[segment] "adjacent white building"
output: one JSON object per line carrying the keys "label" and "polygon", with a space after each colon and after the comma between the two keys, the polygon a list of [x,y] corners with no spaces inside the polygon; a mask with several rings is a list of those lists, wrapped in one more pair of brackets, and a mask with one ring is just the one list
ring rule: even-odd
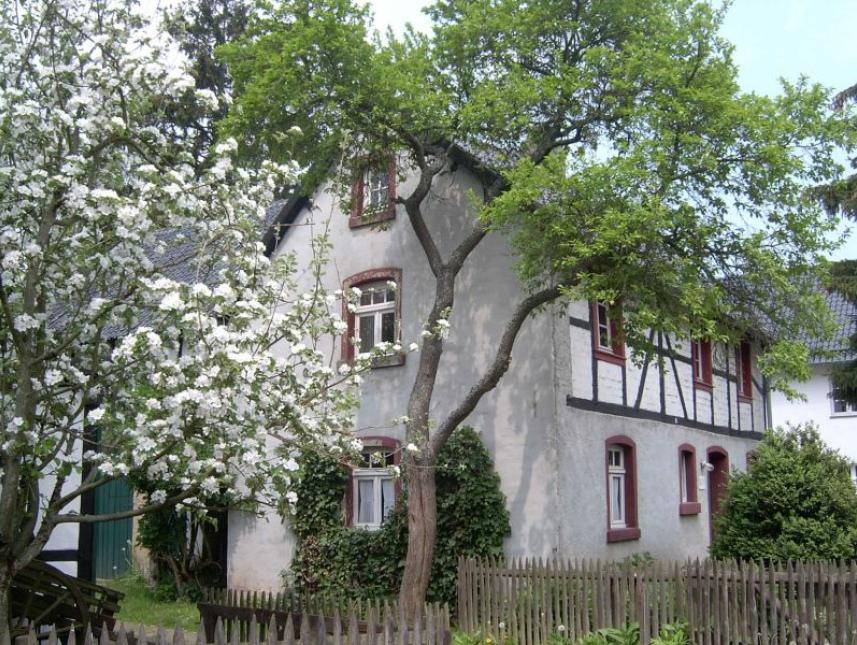
{"label": "adjacent white building", "polygon": [[[494,459],[511,516],[512,533],[504,546],[508,555],[583,557],[618,559],[644,551],[664,560],[705,555],[710,541],[711,513],[718,509],[722,484],[730,469],[745,469],[748,455],[771,420],[767,385],[755,366],[755,346],[728,347],[702,341],[692,344],[664,335],[652,335],[658,355],[638,366],[617,338],[621,318],[597,303],[577,302],[551,307],[526,323],[515,346],[511,367],[495,390],[487,395],[465,422],[478,430]],[[418,341],[434,292],[434,279],[403,208],[392,203],[397,190],[394,167],[367,167],[353,188],[354,206],[344,213],[333,185],[322,185],[310,198],[283,203],[275,222],[286,230],[279,241],[272,233],[266,238],[273,253],[295,252],[304,267],[311,234],[327,228],[334,249],[325,279],[330,289],[357,285],[364,292],[358,309],[347,314],[351,332],[368,345],[383,340]],[[481,242],[458,277],[455,305],[434,398],[433,417],[442,419],[490,362],[510,309],[524,293],[513,270],[514,258],[503,236],[494,233]],[[416,354],[404,354],[373,369],[365,378],[356,428],[366,446],[366,461],[354,472],[342,505],[342,522],[371,531],[397,498],[385,466],[395,461],[404,430],[392,420],[404,413],[418,363]],[[281,584],[279,573],[288,568],[296,542],[287,525],[276,514],[261,518],[240,512],[229,513],[227,570],[230,587],[275,588]],[[478,188],[475,176],[463,164],[437,177],[428,201],[428,226],[445,255],[472,226],[469,189]],[[346,362],[351,350],[347,343],[335,349]],[[401,193],[408,194],[413,179],[405,178]],[[659,370],[655,359],[662,357],[666,370]]]}
{"label": "adjacent white building", "polygon": [[831,377],[832,368],[835,364],[856,359],[857,355],[850,347],[850,339],[857,331],[857,307],[838,292],[828,292],[827,303],[837,323],[837,329],[833,338],[827,341],[813,341],[810,345],[814,353],[811,378],[804,383],[793,384],[806,399],[790,401],[780,393],[774,393],[772,400],[772,421],[775,426],[811,422],[816,424],[824,441],[829,445],[842,453],[852,464],[852,476],[857,482],[857,405],[847,403],[837,392]]}

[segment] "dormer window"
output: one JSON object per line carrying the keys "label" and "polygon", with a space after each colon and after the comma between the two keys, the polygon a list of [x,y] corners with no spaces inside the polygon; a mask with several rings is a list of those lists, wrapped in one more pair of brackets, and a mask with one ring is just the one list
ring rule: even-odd
{"label": "dormer window", "polygon": [[359,165],[352,191],[352,203],[349,224],[351,228],[355,228],[388,220],[395,218],[395,164],[392,159],[386,160],[368,160]]}

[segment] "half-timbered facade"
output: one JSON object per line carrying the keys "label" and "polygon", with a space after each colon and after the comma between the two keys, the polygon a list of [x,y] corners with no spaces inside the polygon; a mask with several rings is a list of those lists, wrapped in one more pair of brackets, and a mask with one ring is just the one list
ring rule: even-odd
{"label": "half-timbered facade", "polygon": [[[509,371],[465,421],[480,433],[495,462],[512,520],[512,533],[505,544],[508,555],[588,557],[616,560],[642,551],[667,559],[705,555],[712,534],[711,513],[719,507],[721,488],[730,469],[745,469],[746,459],[769,420],[767,386],[756,368],[754,346],[729,347],[703,341],[693,344],[663,335],[651,337],[658,354],[636,362],[621,342],[621,320],[610,320],[610,309],[596,303],[576,302],[552,306],[527,322],[518,337]],[[392,338],[406,345],[419,339],[434,291],[434,279],[402,207],[393,203],[397,190],[407,195],[414,179],[391,174],[386,186],[356,186],[351,193],[361,200],[346,213],[333,185],[324,185],[309,199],[284,203],[274,225],[286,233],[268,238],[273,253],[295,252],[302,266],[312,232],[326,230],[334,249],[326,277],[328,288],[360,287],[365,295],[354,312],[348,312],[349,333],[366,343]],[[475,250],[456,282],[456,303],[435,390],[432,415],[441,420],[491,361],[509,312],[524,292],[513,270],[515,259],[503,236],[488,235]],[[381,521],[398,489],[383,474],[404,440],[403,427],[393,421],[404,413],[417,368],[417,355],[407,354],[379,365],[365,376],[355,431],[366,440],[367,454],[343,500],[343,523],[369,531]],[[250,588],[280,585],[279,573],[288,568],[295,542],[286,521],[232,512],[229,521],[229,585]],[[478,183],[463,164],[437,177],[427,203],[427,223],[442,253],[447,254],[472,226],[469,192]],[[350,348],[329,348],[346,361]]]}

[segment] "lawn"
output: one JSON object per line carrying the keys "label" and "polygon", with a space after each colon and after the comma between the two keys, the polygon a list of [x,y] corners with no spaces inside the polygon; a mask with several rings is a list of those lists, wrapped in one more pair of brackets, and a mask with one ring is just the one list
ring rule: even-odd
{"label": "lawn", "polygon": [[197,632],[199,625],[199,613],[195,603],[185,600],[178,600],[169,602],[157,600],[153,591],[140,575],[131,573],[111,580],[99,580],[100,584],[124,593],[125,597],[120,604],[120,611],[117,615],[117,624],[124,623],[127,628],[136,629],[141,622],[147,628],[160,626],[171,629],[179,625],[187,632]]}

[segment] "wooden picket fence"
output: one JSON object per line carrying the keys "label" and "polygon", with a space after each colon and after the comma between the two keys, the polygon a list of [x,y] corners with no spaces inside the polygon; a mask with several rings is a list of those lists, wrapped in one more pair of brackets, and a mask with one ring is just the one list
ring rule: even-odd
{"label": "wooden picket fence", "polygon": [[448,606],[435,603],[426,603],[418,616],[407,620],[395,600],[353,600],[328,596],[302,596],[289,591],[276,593],[236,590],[217,589],[204,591],[202,600],[198,604],[202,629],[208,643],[215,642],[216,625],[220,624],[228,641],[248,642],[257,630],[259,639],[265,641],[271,624],[277,626],[277,639],[283,640],[289,632],[298,640],[305,621],[310,634],[318,634],[325,630],[331,635],[346,625],[345,632],[364,635],[363,642],[387,642],[388,633],[411,635],[416,640],[415,630],[420,630],[420,639],[412,642],[448,643],[450,639],[450,614]]}
{"label": "wooden picket fence", "polygon": [[857,565],[853,562],[790,562],[769,566],[751,562],[719,561],[657,562],[635,567],[625,563],[603,563],[599,561],[461,559],[458,570],[458,627],[464,631],[482,633],[501,642],[511,641],[518,645],[545,645],[558,635],[573,642],[586,633],[605,627],[623,627],[634,622],[640,626],[640,643],[647,644],[667,623],[686,622],[692,642],[707,645],[818,643],[845,644],[857,643]]}
{"label": "wooden picket fence", "polygon": [[[79,640],[74,631],[69,632],[64,645],[77,645],[78,641],[85,645],[185,645],[189,641],[198,645],[310,645],[450,645],[451,640],[448,611],[444,608],[437,612],[427,605],[426,612],[407,621],[401,613],[394,613],[388,604],[378,614],[373,606],[367,609],[367,621],[360,621],[355,611],[342,614],[336,609],[331,616],[287,613],[282,617],[276,613],[272,614],[267,624],[258,622],[255,614],[251,614],[246,630],[233,628],[228,635],[223,620],[217,619],[211,638],[207,637],[205,625],[201,624],[194,639],[186,639],[182,627],[177,627],[170,635],[162,628],[148,635],[142,625],[135,631],[128,631],[123,624],[112,635],[103,629],[99,638],[94,638],[90,629]],[[36,645],[40,642],[49,645],[63,645],[54,627],[38,631],[31,628],[27,636],[18,639],[15,645]]]}

